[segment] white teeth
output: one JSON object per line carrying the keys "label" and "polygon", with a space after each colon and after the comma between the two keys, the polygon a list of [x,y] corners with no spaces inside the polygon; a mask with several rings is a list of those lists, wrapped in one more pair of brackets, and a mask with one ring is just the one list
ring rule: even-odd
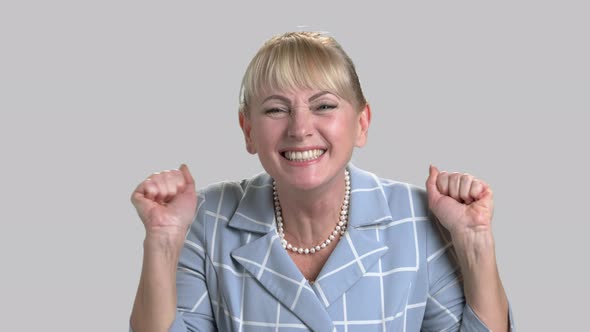
{"label": "white teeth", "polygon": [[294,152],[296,151],[286,151],[284,154],[286,158],[292,161],[307,161],[315,159],[322,155],[325,151],[320,149],[312,149],[314,150],[309,150],[301,152],[300,151]]}

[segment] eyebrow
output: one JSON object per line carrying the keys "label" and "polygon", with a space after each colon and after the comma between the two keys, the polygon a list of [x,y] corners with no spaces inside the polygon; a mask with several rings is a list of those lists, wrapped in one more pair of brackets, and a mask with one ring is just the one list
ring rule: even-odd
{"label": "eyebrow", "polygon": [[[262,103],[272,99],[278,99],[285,102],[286,103],[290,103],[291,101],[287,98],[281,95],[272,95],[265,98]],[[322,91],[320,92],[315,94],[308,99],[308,102],[310,102],[326,94],[332,94],[331,92],[327,91]],[[337,97],[339,96],[334,95]]]}
{"label": "eyebrow", "polygon": [[290,100],[287,98],[283,96],[279,95],[273,95],[266,97],[262,102],[262,104],[269,100],[274,99],[278,99],[285,102],[286,103],[290,103]]}
{"label": "eyebrow", "polygon": [[332,94],[331,92],[327,91],[322,91],[320,92],[316,94],[315,94],[308,99],[309,103],[310,102],[326,94]]}

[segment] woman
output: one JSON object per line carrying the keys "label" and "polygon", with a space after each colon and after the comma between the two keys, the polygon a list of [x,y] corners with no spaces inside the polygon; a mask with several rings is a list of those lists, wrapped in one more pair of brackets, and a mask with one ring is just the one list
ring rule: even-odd
{"label": "woman", "polygon": [[185,164],[176,170],[153,174],[136,188],[132,200],[146,229],[143,268],[130,323],[135,331],[224,331],[301,330],[326,331],[418,330],[506,331],[510,329],[508,303],[497,272],[491,226],[493,203],[491,190],[485,183],[466,174],[440,172],[431,166],[425,192],[413,186],[379,178],[350,164],[353,149],[366,143],[372,113],[364,97],[352,62],[333,38],[314,33],[300,32],[274,37],[261,48],[248,67],[243,82],[239,118],[248,153],[257,154],[266,172],[240,182],[227,182],[205,188],[196,195],[193,178]]}

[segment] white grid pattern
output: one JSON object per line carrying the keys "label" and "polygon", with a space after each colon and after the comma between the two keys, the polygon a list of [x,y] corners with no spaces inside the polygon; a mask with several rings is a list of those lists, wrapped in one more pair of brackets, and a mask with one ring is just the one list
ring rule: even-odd
{"label": "white grid pattern", "polygon": [[[245,187],[232,183],[223,183],[202,191],[205,198],[199,206],[198,217],[186,241],[187,254],[179,271],[179,292],[188,291],[193,287],[200,289],[192,303],[178,303],[183,307],[190,308],[195,316],[185,313],[177,319],[171,331],[184,331],[184,320],[190,325],[198,324],[202,317],[215,320],[218,330],[261,331],[266,329],[283,330],[388,331],[396,326],[404,331],[417,331],[422,329],[421,322],[435,326],[437,330],[452,328],[463,319],[469,319],[472,326],[477,317],[466,316],[462,306],[449,307],[447,303],[460,303],[462,298],[451,297],[462,287],[461,278],[454,278],[431,295],[429,287],[437,273],[444,275],[458,271],[452,256],[452,244],[439,233],[424,207],[423,191],[407,184],[378,178],[374,175],[351,166],[352,193],[349,230],[338,244],[313,286],[309,285],[279,243],[272,207],[272,194],[271,179],[264,173],[246,182]],[[370,294],[375,294],[375,298],[365,299]]]}
{"label": "white grid pattern", "polygon": [[[287,276],[280,273],[272,269],[266,267],[254,261],[236,256],[234,256],[235,258],[239,260],[247,263],[252,264],[262,269],[260,270],[263,271],[267,271],[272,274],[282,279],[286,280],[290,282],[298,285],[300,282]],[[311,290],[311,288],[306,286],[305,288],[309,290]]]}

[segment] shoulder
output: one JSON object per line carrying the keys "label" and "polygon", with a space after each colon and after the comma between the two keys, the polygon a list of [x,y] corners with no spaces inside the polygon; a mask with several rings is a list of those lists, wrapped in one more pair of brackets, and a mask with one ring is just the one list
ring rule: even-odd
{"label": "shoulder", "polygon": [[351,212],[352,222],[359,226],[376,227],[395,232],[402,230],[412,233],[416,231],[420,242],[432,243],[431,248],[439,247],[448,241],[449,237],[429,208],[427,193],[425,188],[406,182],[384,178],[370,172],[356,168],[351,168],[351,173],[355,175],[356,183],[352,183],[352,195]]}
{"label": "shoulder", "polygon": [[426,192],[425,188],[406,182],[382,178],[379,178],[391,209],[394,210],[404,207],[411,209],[411,215],[423,217],[427,217],[430,213],[428,206],[427,192]]}
{"label": "shoulder", "polygon": [[205,203],[205,207],[209,209],[215,206],[221,206],[226,207],[237,206],[247,193],[253,189],[266,186],[270,177],[265,173],[260,173],[249,178],[236,181],[223,181],[211,184],[198,190],[197,194],[201,203]]}
{"label": "shoulder", "polygon": [[351,217],[349,221],[360,230],[378,231],[378,238],[390,248],[389,255],[390,262],[398,262],[399,266],[394,264],[389,268],[393,269],[403,266],[418,266],[433,262],[437,264],[446,264],[445,260],[436,260],[437,257],[445,253],[445,249],[449,248],[450,236],[434,215],[429,209],[427,192],[425,188],[406,182],[381,177],[367,171],[357,170],[355,174],[359,180],[353,185],[351,203]]}
{"label": "shoulder", "polygon": [[225,261],[232,250],[243,245],[243,241],[255,234],[265,234],[274,227],[274,210],[272,206],[272,179],[265,173],[261,173],[250,178],[239,181],[225,181],[209,185],[198,191],[199,199],[196,214],[189,232],[188,237],[197,243],[201,243],[205,253],[210,256],[213,261],[220,262]]}
{"label": "shoulder", "polygon": [[[217,234],[221,232],[226,235],[237,234],[244,230],[253,231],[268,231],[273,224],[274,212],[272,205],[272,179],[267,173],[260,173],[250,178],[239,181],[225,181],[212,184],[198,191],[198,204],[193,229],[206,234],[212,233]],[[226,229],[229,233],[225,234]]]}
{"label": "shoulder", "polygon": [[365,206],[374,205],[382,205],[391,212],[393,219],[409,217],[426,217],[429,213],[426,189],[422,187],[406,182],[382,177],[371,172],[351,166],[351,172],[353,175],[353,186],[352,191],[357,202]]}

